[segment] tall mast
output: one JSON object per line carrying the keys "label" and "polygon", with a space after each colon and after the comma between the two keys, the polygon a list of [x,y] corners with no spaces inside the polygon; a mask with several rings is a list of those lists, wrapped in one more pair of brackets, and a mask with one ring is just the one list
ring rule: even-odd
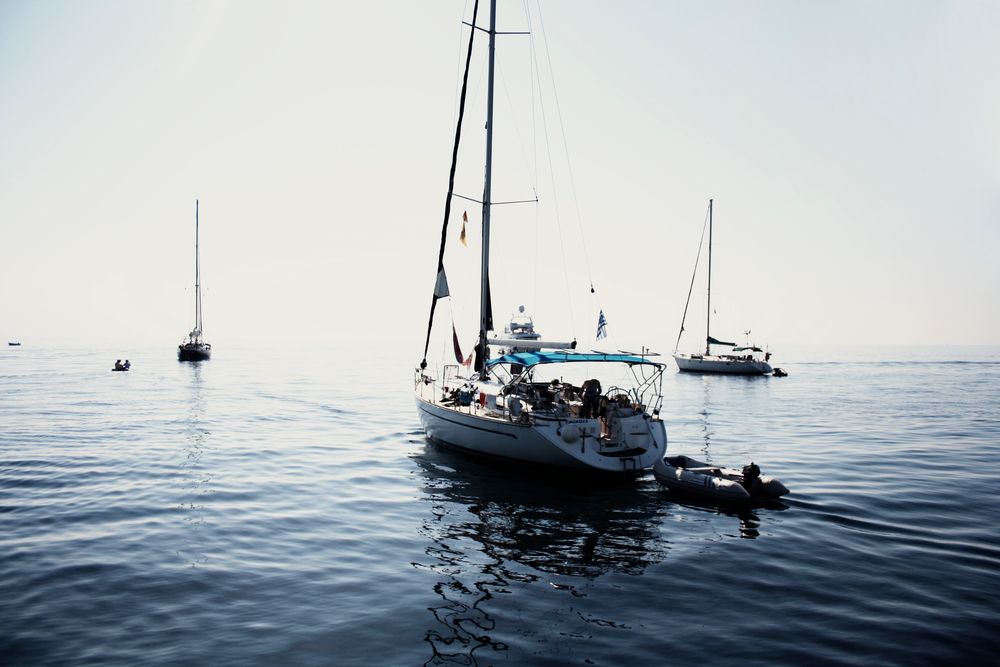
{"label": "tall mast", "polygon": [[710,332],[711,308],[711,288],[712,244],[712,218],[713,200],[710,198],[709,207],[709,235],[708,258],[708,304],[706,330],[706,355],[710,355],[710,343],[711,339]]}
{"label": "tall mast", "polygon": [[199,203],[196,198],[196,281],[195,285],[196,289],[196,320],[195,329],[200,336],[202,325],[201,295],[200,290],[200,264],[199,241]]}
{"label": "tall mast", "polygon": [[491,0],[490,15],[488,62],[488,89],[487,112],[485,178],[483,201],[483,231],[480,316],[479,357],[482,361],[482,368],[480,372],[480,379],[485,380],[487,376],[486,364],[487,356],[487,331],[491,324],[489,320],[491,319],[489,299],[489,250],[490,228],[493,130],[495,52],[496,22],[496,0]]}

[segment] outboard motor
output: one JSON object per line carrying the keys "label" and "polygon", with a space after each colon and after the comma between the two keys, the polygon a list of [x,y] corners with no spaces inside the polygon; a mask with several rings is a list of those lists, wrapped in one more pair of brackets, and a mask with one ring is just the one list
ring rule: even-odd
{"label": "outboard motor", "polygon": [[760,468],[755,463],[751,462],[750,464],[743,466],[742,471],[743,480],[742,485],[751,496],[759,496],[762,490],[760,479]]}

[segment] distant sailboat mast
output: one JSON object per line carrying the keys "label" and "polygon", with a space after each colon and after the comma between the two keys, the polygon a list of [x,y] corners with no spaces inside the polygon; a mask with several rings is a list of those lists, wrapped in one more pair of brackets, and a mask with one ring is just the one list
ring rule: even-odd
{"label": "distant sailboat mast", "polygon": [[713,199],[709,200],[709,233],[708,256],[708,293],[707,297],[708,305],[707,312],[706,335],[706,349],[705,354],[710,356],[710,345],[712,339],[710,333],[711,307],[711,286],[712,264],[712,219]]}
{"label": "distant sailboat mast", "polygon": [[196,291],[196,318],[195,331],[200,339],[202,328],[202,311],[200,287],[200,263],[199,240],[199,202],[196,198]]}

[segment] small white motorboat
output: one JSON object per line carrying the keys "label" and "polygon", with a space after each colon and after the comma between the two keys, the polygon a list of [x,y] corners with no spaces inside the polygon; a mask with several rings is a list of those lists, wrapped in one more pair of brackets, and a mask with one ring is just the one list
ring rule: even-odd
{"label": "small white motorboat", "polygon": [[653,468],[656,480],[673,491],[687,493],[719,501],[736,502],[746,502],[756,499],[775,499],[790,492],[784,484],[774,477],[761,475],[759,467],[752,462],[741,470],[715,466],[682,455],[667,457],[656,461]]}

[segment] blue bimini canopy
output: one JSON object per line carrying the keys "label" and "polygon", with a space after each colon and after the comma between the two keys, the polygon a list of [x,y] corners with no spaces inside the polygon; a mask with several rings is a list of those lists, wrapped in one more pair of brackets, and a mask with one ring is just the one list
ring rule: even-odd
{"label": "blue bimini canopy", "polygon": [[526,352],[507,354],[497,358],[489,360],[487,364],[490,367],[500,364],[518,364],[528,367],[544,364],[580,362],[614,362],[630,364],[642,364],[658,366],[663,364],[638,356],[623,354],[583,353],[563,352],[542,352]]}

